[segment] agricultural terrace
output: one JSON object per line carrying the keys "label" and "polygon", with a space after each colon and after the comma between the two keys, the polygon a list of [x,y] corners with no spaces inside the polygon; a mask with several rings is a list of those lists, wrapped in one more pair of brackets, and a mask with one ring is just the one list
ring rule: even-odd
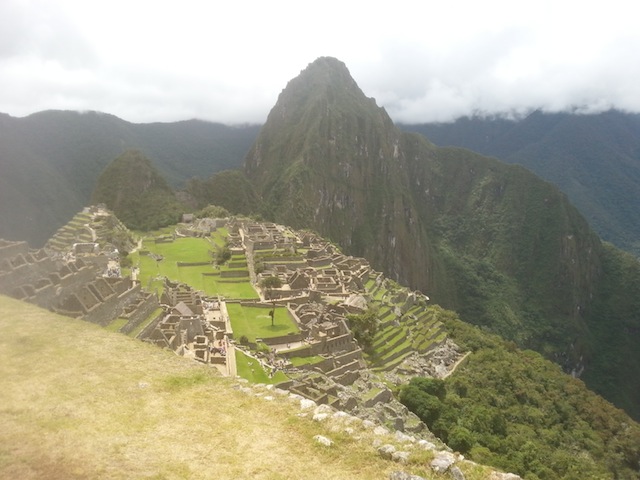
{"label": "agricultural terrace", "polygon": [[245,335],[250,342],[255,342],[256,338],[269,338],[287,335],[290,333],[299,333],[299,329],[289,314],[285,307],[275,307],[273,327],[269,313],[272,309],[268,308],[254,307],[243,306],[237,303],[227,303],[227,309],[234,334],[235,340]]}

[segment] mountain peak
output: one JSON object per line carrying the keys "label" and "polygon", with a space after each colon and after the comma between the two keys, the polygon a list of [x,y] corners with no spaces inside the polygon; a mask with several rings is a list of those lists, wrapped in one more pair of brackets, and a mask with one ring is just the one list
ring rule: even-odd
{"label": "mountain peak", "polygon": [[[269,117],[267,123],[274,118],[311,111],[322,115],[327,113],[326,108],[331,106],[345,112],[364,107],[369,108],[375,104],[375,100],[367,98],[354,80],[345,64],[341,61],[332,57],[320,57],[310,64],[296,77],[289,81],[286,87],[281,93]],[[316,110],[320,106],[320,111]]]}
{"label": "mountain peak", "polygon": [[301,71],[300,75],[289,82],[288,86],[296,82],[310,82],[315,85],[324,84],[332,84],[341,83],[357,88],[357,84],[351,75],[345,63],[333,57],[319,57],[308,65],[305,69]]}
{"label": "mountain peak", "polygon": [[[377,106],[374,99],[366,97],[355,81],[344,63],[334,57],[320,57],[310,64],[296,77],[289,81],[269,115],[253,148],[246,157],[245,172],[257,185],[259,190],[268,189],[284,180],[288,169],[293,167],[299,175],[301,164],[313,171],[335,170],[338,165],[343,169],[357,158],[364,158],[367,151],[381,152],[382,157],[389,157],[388,153],[394,149],[399,133],[384,109]],[[293,219],[288,217],[281,219],[300,227]],[[336,148],[339,144],[347,148]],[[343,175],[336,171],[336,175]]]}

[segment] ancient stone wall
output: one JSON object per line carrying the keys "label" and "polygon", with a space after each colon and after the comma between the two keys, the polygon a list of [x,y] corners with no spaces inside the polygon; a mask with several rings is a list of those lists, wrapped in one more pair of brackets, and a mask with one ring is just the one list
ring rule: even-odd
{"label": "ancient stone wall", "polygon": [[[133,301],[139,293],[141,288],[139,284],[132,284],[129,279],[122,279],[122,285],[128,286],[124,291],[110,297],[105,301],[94,304],[87,312],[82,315],[82,319],[104,326],[108,325],[112,320],[120,316],[126,306]],[[120,290],[118,287],[116,291]],[[116,286],[120,287],[121,285]]]}
{"label": "ancient stone wall", "polygon": [[15,257],[19,254],[23,254],[24,255],[28,253],[29,249],[27,242],[21,241],[16,242],[0,239],[0,262],[6,259],[9,260]]}
{"label": "ancient stone wall", "polygon": [[123,316],[129,320],[127,324],[120,330],[123,334],[128,334],[149,317],[153,311],[159,308],[159,304],[157,296],[155,293],[140,292],[135,304],[131,304],[125,307]]}

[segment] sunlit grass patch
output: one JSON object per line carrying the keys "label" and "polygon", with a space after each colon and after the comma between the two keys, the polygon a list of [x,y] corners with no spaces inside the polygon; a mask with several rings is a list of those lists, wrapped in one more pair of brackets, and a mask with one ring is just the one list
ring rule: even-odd
{"label": "sunlit grass patch", "polygon": [[292,357],[289,359],[292,365],[297,367],[299,366],[316,364],[324,360],[324,358],[316,355],[317,356],[301,357]]}
{"label": "sunlit grass patch", "polygon": [[268,372],[265,371],[257,360],[244,354],[241,350],[236,349],[236,363],[238,375],[252,383],[276,384],[288,380],[288,378],[282,371],[277,371],[273,376],[269,376]]}
{"label": "sunlit grass patch", "polygon": [[227,304],[227,308],[234,333],[235,339],[245,335],[250,342],[255,342],[256,338],[269,338],[286,335],[289,333],[298,333],[299,329],[284,307],[276,307],[274,311],[274,321],[272,326],[270,314],[271,308],[249,307],[242,306],[239,304]]}

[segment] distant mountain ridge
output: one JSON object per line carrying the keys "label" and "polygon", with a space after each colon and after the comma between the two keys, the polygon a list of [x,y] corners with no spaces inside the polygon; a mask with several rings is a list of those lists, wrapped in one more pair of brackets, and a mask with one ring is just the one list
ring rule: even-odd
{"label": "distant mountain ridge", "polygon": [[155,165],[172,186],[177,187],[193,176],[208,176],[217,171],[240,166],[258,131],[259,126],[249,125],[236,127],[196,120],[168,123],[134,124],[109,114],[96,112],[44,111],[22,118],[15,118],[5,114],[0,114],[0,238],[30,241],[33,246],[41,246],[57,228],[63,225],[89,201],[99,175],[110,162],[128,149],[137,149],[153,159]]}
{"label": "distant mountain ridge", "polygon": [[401,130],[419,132],[438,145],[464,147],[483,154],[493,156],[509,163],[518,163],[557,185],[571,200],[602,238],[640,257],[640,115],[611,110],[600,114],[582,115],[566,113],[545,113],[537,111],[518,121],[499,118],[462,118],[452,123],[400,125]]}

